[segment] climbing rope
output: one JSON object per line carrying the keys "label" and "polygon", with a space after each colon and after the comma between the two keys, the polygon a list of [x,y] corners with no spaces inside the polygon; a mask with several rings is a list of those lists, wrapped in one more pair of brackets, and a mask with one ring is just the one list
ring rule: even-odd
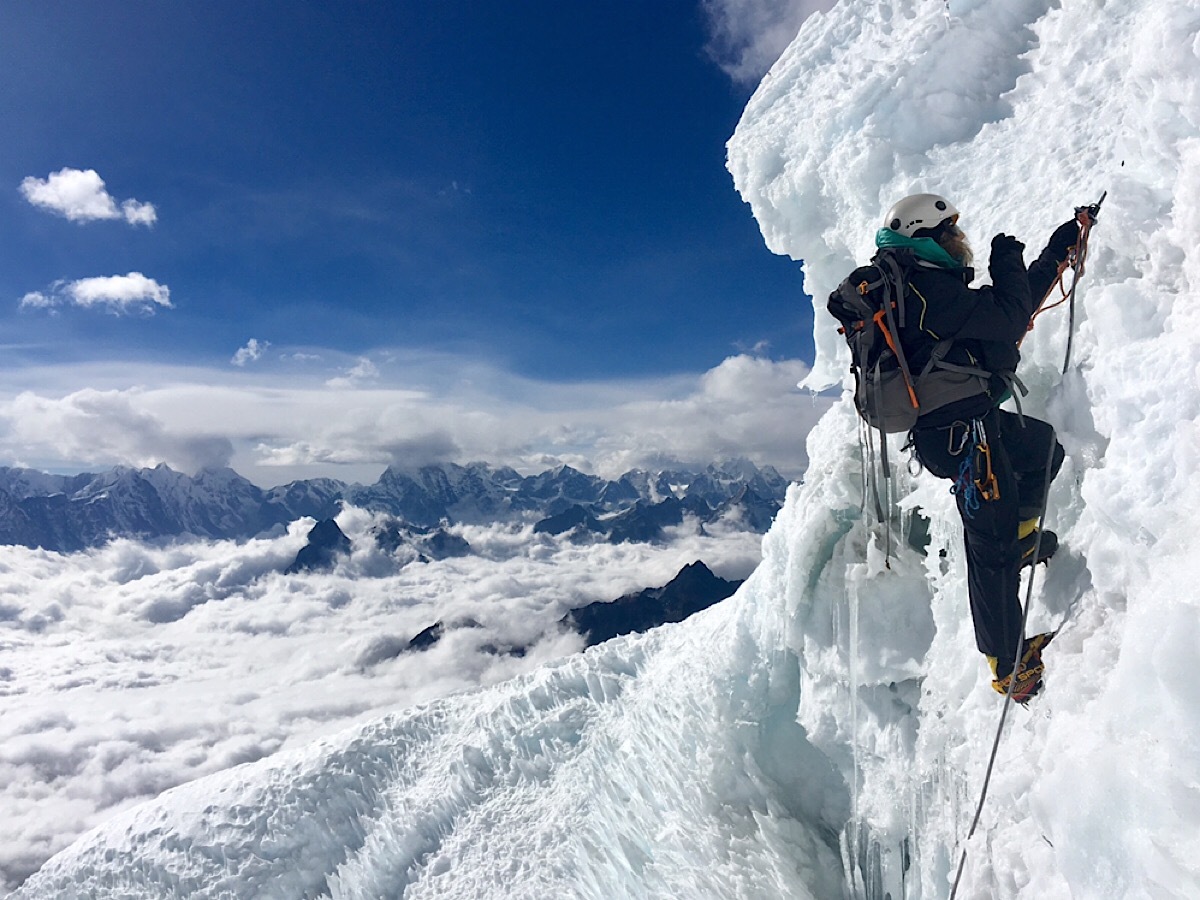
{"label": "climbing rope", "polygon": [[1076,217],[1080,224],[1080,236],[1076,246],[1077,248],[1073,279],[1069,295],[1069,310],[1067,340],[1062,375],[1066,374],[1069,367],[1075,327],[1076,306],[1075,301],[1077,286],[1083,275],[1087,253],[1087,240],[1093,223],[1098,215],[1100,207],[1106,195],[1106,190],[1094,206],[1076,210]]}
{"label": "climbing rope", "polygon": [[979,491],[975,483],[973,464],[974,451],[961,462],[957,478],[950,489],[950,493],[961,498],[963,513],[967,518],[974,518],[974,514],[980,507]]}
{"label": "climbing rope", "polygon": [[949,900],[955,899],[967,857],[968,844],[977,829],[985,802],[1001,739],[1017,681],[1016,674],[1021,659],[1026,625],[1031,602],[1036,570],[1036,561],[1039,557],[1050,487],[1054,453],[1057,441],[1052,437],[1048,444],[1049,449],[1045,469],[1045,483],[1033,554],[1034,563],[1031,567],[1025,600],[1023,604],[1018,643],[1013,658],[1013,677],[1009,678],[1009,684],[1002,707],[1001,715],[986,769],[980,796],[961,856]]}
{"label": "climbing rope", "polygon": [[[978,804],[960,858],[949,900],[955,900],[965,865],[969,843],[976,831],[980,821],[1004,728],[1017,681],[1016,674],[1021,659],[1025,630],[1031,603],[1037,563],[1039,557],[1050,488],[1054,456],[1057,440],[1053,438],[1049,441],[1044,476],[1045,484],[1033,553],[1033,559],[1023,607],[1017,645],[1013,659],[1012,673],[986,768]],[[1064,292],[1070,311],[1067,347],[1063,371],[1065,375],[1069,364],[1075,321],[1075,296],[1078,283],[1083,274],[1087,251],[1087,241],[1091,227],[1099,213],[1100,206],[1107,195],[1106,190],[1097,203],[1089,207],[1076,208],[1076,218],[1080,226],[1080,235],[1074,248],[1060,267],[1055,284],[1062,288],[1062,276],[1067,268],[1074,268],[1074,277],[1069,292]],[[1046,296],[1055,289],[1053,283]]]}
{"label": "climbing rope", "polygon": [[[1094,205],[1076,207],[1075,218],[1079,225],[1079,234],[1076,244],[1069,250],[1066,258],[1059,264],[1056,276],[1031,318],[1027,330],[1031,332],[1038,316],[1065,303],[1069,303],[1068,335],[1062,374],[1066,374],[1069,366],[1075,328],[1076,307],[1075,302],[1077,286],[1084,273],[1088,249],[1088,238],[1107,194],[1106,190]],[[1073,276],[1069,291],[1064,284],[1064,276],[1067,269],[1073,270]],[[1060,293],[1060,298],[1047,306],[1046,301],[1054,292],[1056,287]]]}
{"label": "climbing rope", "polygon": [[[957,477],[950,489],[951,494],[961,498],[963,513],[967,518],[973,518],[982,501],[992,501],[1000,498],[998,481],[993,471],[991,453],[983,420],[976,418],[966,426],[967,430],[953,455],[957,455],[970,444],[970,449],[960,465]],[[954,443],[954,429],[960,422],[951,427],[951,444]]]}

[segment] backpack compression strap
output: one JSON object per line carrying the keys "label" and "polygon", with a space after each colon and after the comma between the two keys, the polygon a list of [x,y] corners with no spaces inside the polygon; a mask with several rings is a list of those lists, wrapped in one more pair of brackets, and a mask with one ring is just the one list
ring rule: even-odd
{"label": "backpack compression strap", "polygon": [[[891,298],[886,298],[881,311],[875,315],[875,322],[882,332],[888,345],[896,357],[913,408],[919,411],[920,406],[915,390],[910,370],[899,339],[899,328],[904,327],[905,321],[904,296],[904,276],[892,253],[879,252],[876,256],[875,262],[884,276],[884,280],[890,289]],[[894,305],[897,309],[896,314],[891,313]],[[888,325],[884,325],[884,317]]]}

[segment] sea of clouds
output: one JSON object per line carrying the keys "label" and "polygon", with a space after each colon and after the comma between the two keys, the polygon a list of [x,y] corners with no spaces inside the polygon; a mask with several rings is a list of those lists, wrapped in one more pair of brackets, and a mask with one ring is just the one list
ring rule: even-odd
{"label": "sea of clouds", "polygon": [[[452,530],[470,543],[475,555],[428,563],[381,551],[371,539],[374,515],[348,508],[338,522],[355,543],[353,553],[329,573],[283,574],[305,542],[311,520],[300,520],[282,535],[243,542],[194,542],[156,546],[123,539],[83,553],[64,554],[0,546],[0,808],[0,889],[15,887],[54,852],[114,813],[202,775],[308,743],[351,724],[475,686],[496,683],[583,648],[583,640],[557,624],[570,609],[668,583],[683,566],[701,558],[722,578],[744,579],[759,562],[761,535],[742,532],[700,532],[693,523],[679,527],[664,545],[585,543],[533,533],[530,526],[456,526]],[[449,626],[439,644],[422,652],[400,653],[410,639],[439,620]]]}

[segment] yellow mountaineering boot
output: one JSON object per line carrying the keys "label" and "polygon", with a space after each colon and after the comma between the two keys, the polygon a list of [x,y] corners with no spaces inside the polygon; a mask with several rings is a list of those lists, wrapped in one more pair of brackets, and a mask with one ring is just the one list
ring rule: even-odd
{"label": "yellow mountaineering boot", "polygon": [[1045,667],[1041,655],[1042,651],[1055,636],[1054,632],[1040,634],[1024,640],[1021,658],[1015,673],[1006,674],[1003,678],[999,677],[999,659],[988,655],[987,659],[994,678],[992,682],[993,689],[1004,696],[1008,694],[1010,682],[1015,674],[1016,684],[1013,688],[1013,701],[1023,704],[1040,692]]}
{"label": "yellow mountaineering boot", "polygon": [[1036,547],[1037,553],[1037,562],[1043,563],[1048,561],[1057,550],[1058,542],[1056,534],[1048,530],[1041,530],[1039,542],[1038,517],[1021,521],[1018,528],[1018,539],[1020,551],[1021,566],[1034,565],[1033,555]]}

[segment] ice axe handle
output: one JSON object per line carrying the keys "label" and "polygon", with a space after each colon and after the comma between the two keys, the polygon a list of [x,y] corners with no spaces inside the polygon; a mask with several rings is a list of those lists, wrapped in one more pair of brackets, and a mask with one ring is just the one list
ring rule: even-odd
{"label": "ice axe handle", "polygon": [[1104,191],[1098,201],[1094,204],[1075,208],[1076,217],[1082,221],[1082,218],[1085,214],[1089,220],[1086,224],[1091,225],[1095,223],[1098,218],[1101,206],[1107,195],[1107,191]]}

